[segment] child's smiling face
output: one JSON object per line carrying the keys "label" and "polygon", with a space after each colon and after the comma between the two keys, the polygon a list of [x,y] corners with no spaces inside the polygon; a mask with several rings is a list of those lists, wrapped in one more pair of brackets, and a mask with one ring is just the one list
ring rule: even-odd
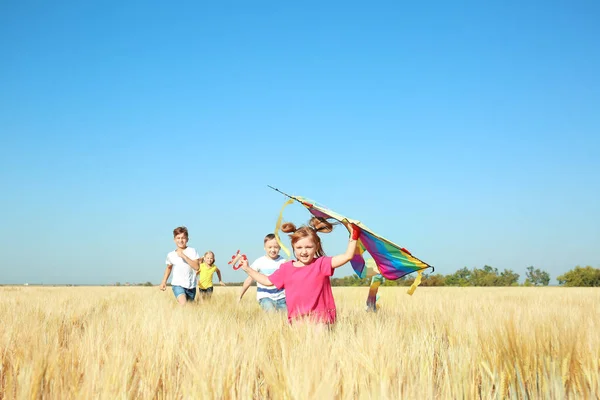
{"label": "child's smiling face", "polygon": [[305,237],[298,240],[294,245],[294,253],[298,261],[302,262],[303,264],[307,265],[313,262],[317,249],[316,245],[311,237]]}
{"label": "child's smiling face", "polygon": [[276,259],[278,256],[280,251],[280,247],[276,239],[275,238],[269,240],[265,242],[264,247],[267,256],[272,259]]}
{"label": "child's smiling face", "polygon": [[174,240],[178,248],[185,249],[187,246],[188,238],[186,234],[184,233],[180,233],[174,237]]}
{"label": "child's smiling face", "polygon": [[210,252],[203,257],[204,263],[210,266],[211,265],[214,263],[214,254]]}

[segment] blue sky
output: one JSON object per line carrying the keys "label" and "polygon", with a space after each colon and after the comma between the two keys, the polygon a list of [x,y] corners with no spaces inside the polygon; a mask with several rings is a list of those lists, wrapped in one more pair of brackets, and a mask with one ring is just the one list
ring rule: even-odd
{"label": "blue sky", "polygon": [[[315,200],[365,224],[447,274],[465,266],[507,268],[522,274],[529,265],[549,271],[553,279],[577,265],[600,267],[600,75],[600,6],[594,1],[470,2],[378,2],[202,2],[59,2],[3,1],[0,5],[0,230],[0,283],[65,283],[160,282],[166,253],[174,248],[171,230],[181,224],[190,228],[190,245],[202,252],[212,249],[227,281],[241,281],[246,276],[227,267],[226,261],[239,248],[252,259],[262,255],[262,237],[273,229],[284,198],[266,185]],[[327,254],[343,252],[348,234],[341,228],[324,238]],[[285,218],[299,224],[308,221],[308,213],[297,204],[286,209]],[[351,274],[346,265],[335,276]]]}

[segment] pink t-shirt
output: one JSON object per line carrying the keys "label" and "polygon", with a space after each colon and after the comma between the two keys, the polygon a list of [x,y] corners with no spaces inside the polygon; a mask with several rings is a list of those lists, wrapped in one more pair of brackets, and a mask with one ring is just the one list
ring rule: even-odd
{"label": "pink t-shirt", "polygon": [[301,267],[293,267],[293,260],[282,264],[279,269],[269,276],[269,280],[279,289],[285,288],[289,322],[294,319],[305,316],[320,322],[334,323],[336,319],[336,308],[331,287],[330,278],[333,274],[332,257],[319,257],[311,264]]}

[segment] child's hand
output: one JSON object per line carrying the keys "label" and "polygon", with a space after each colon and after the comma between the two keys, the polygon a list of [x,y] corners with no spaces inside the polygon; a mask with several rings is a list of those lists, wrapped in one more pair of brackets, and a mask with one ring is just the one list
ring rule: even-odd
{"label": "child's hand", "polygon": [[346,226],[350,234],[351,240],[358,240],[361,230],[358,226],[352,223],[348,223]]}
{"label": "child's hand", "polygon": [[179,248],[176,249],[176,254],[181,257],[183,258],[183,249]]}
{"label": "child's hand", "polygon": [[232,266],[234,270],[238,270],[241,266],[241,264],[235,265],[242,260],[246,260],[246,264],[247,262],[247,258],[245,254],[240,254],[240,250],[237,250],[236,254],[230,258],[232,259],[227,263],[231,265],[233,265]]}
{"label": "child's hand", "polygon": [[159,288],[161,291],[165,291],[166,289],[166,284],[165,282],[161,282],[160,286],[159,284]]}
{"label": "child's hand", "polygon": [[222,286],[226,286],[227,285],[223,282],[221,281],[218,283]]}
{"label": "child's hand", "polygon": [[239,267],[245,271],[247,272],[249,270],[249,266],[247,258],[242,258],[240,261]]}

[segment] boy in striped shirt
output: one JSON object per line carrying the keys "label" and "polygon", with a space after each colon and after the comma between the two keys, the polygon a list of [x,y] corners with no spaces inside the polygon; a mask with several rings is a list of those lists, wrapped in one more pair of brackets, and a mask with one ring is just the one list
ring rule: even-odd
{"label": "boy in striped shirt", "polygon": [[[273,233],[265,235],[264,242],[265,255],[254,261],[250,267],[256,271],[268,276],[274,272],[287,260],[279,255],[280,247]],[[257,282],[257,299],[262,309],[266,311],[282,311],[287,312],[284,288],[280,290],[273,286],[266,286]],[[238,301],[240,301],[254,280],[249,276],[244,282],[241,293]]]}

